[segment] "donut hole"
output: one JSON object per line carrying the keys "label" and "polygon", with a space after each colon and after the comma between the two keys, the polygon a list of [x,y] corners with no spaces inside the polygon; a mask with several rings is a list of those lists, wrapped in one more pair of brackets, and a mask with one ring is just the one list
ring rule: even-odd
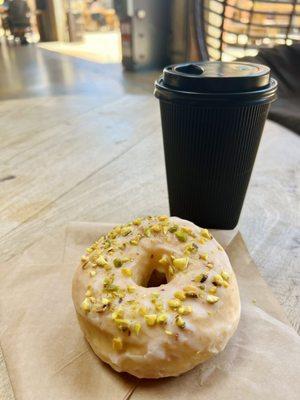
{"label": "donut hole", "polygon": [[163,253],[152,248],[147,250],[149,251],[138,259],[138,265],[139,267],[133,277],[133,279],[137,285],[146,288],[158,287],[167,284],[172,278],[168,272],[168,265],[163,265],[158,261],[162,258]]}
{"label": "donut hole", "polygon": [[154,269],[151,274],[148,281],[145,285],[144,287],[158,287],[160,286],[168,283],[166,275],[164,271],[160,271],[156,269]]}

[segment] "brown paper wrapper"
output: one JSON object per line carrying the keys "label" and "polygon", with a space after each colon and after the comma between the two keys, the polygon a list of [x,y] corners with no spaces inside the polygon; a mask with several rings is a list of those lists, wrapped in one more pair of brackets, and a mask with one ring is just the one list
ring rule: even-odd
{"label": "brown paper wrapper", "polygon": [[78,223],[69,225],[64,235],[48,237],[11,264],[2,265],[0,272],[0,340],[14,394],[18,400],[46,399],[75,400],[87,399],[108,400],[124,400],[130,398],[135,400],[166,399],[247,399],[298,399],[300,390],[300,339],[294,330],[289,326],[281,308],[268,287],[259,274],[247,251],[239,233],[232,239],[233,234],[215,232],[216,238],[225,245],[238,279],[242,302],[242,315],[238,330],[224,351],[212,359],[180,377],[157,380],[139,380],[126,374],[116,373],[96,357],[83,337],[77,322],[71,298],[71,284],[73,272],[84,249],[100,235],[111,228],[111,224],[98,224]]}

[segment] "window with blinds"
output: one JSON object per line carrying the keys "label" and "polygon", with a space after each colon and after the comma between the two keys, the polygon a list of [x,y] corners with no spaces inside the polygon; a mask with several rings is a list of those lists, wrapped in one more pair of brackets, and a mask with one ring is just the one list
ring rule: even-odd
{"label": "window with blinds", "polygon": [[195,10],[200,13],[196,17],[196,23],[202,25],[198,32],[201,32],[204,36],[202,43],[206,45],[205,53],[210,59],[227,61],[246,56],[252,56],[256,55],[259,47],[269,47],[279,44],[284,44],[289,45],[296,41],[300,41],[300,0],[284,1],[266,0],[199,0]]}

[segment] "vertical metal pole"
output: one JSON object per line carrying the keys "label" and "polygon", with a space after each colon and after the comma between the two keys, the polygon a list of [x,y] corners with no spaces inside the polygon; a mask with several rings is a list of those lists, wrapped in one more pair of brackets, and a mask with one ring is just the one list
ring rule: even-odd
{"label": "vertical metal pole", "polygon": [[208,60],[209,58],[206,42],[205,26],[204,15],[204,4],[205,0],[194,0],[194,23],[195,25],[198,44],[199,51],[201,59],[202,60]]}
{"label": "vertical metal pole", "polygon": [[291,13],[289,17],[289,23],[286,30],[285,40],[285,44],[286,42],[289,37],[290,32],[292,25],[293,20],[293,16],[295,15],[297,0],[293,0],[293,8]]}
{"label": "vertical metal pole", "polygon": [[248,45],[248,39],[250,32],[253,20],[254,12],[254,8],[255,0],[253,0],[251,9],[249,13],[249,21],[247,25],[246,35],[247,37],[247,41],[244,45],[243,47],[244,53],[244,57],[245,55],[245,50],[247,49]]}
{"label": "vertical metal pole", "polygon": [[219,60],[223,61],[222,60],[223,50],[223,42],[224,30],[225,14],[226,9],[227,5],[227,0],[224,3],[223,10],[221,14],[220,15],[222,19],[222,23],[220,28],[221,32],[220,42],[221,40],[220,47],[220,53]]}

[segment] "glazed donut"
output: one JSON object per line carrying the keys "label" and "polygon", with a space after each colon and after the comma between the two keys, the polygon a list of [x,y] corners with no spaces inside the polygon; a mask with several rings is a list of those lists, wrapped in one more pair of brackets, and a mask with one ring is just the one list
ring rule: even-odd
{"label": "glazed donut", "polygon": [[224,349],[228,341],[236,329],[240,318],[240,299],[236,279],[227,255],[207,229],[202,229],[187,221],[174,217],[161,216],[155,217],[149,216],[144,218],[138,218],[129,224],[117,226],[87,249],[74,276],[72,292],[74,304],[81,329],[93,350],[101,359],[117,371],[127,372],[140,378],[157,378],[180,375]]}

